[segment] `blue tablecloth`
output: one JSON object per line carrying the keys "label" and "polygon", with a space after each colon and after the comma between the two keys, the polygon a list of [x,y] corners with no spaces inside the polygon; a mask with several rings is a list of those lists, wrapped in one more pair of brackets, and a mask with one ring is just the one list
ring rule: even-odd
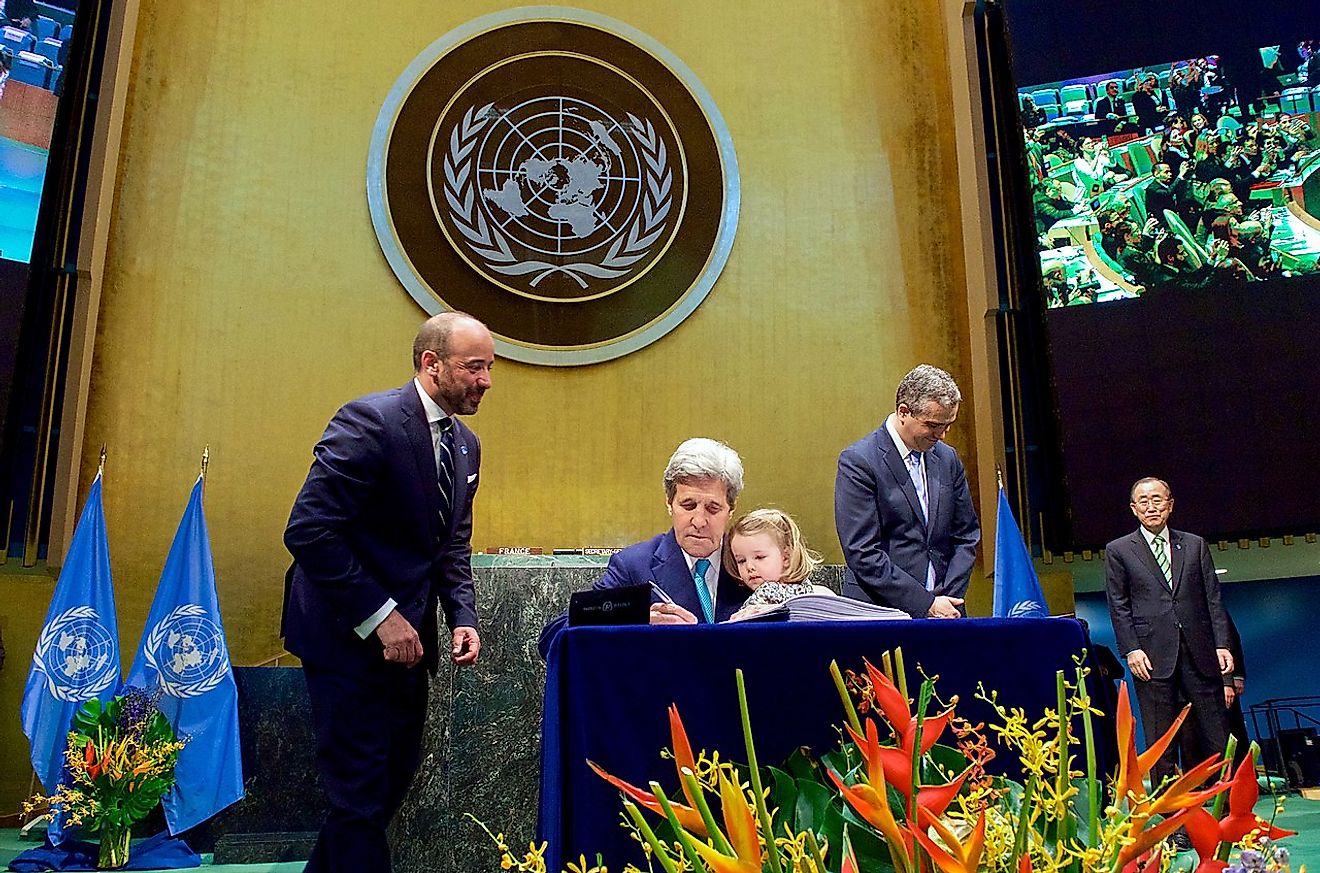
{"label": "blue tablecloth", "polygon": [[[27,850],[14,858],[8,869],[22,873],[33,871],[96,871],[100,844],[70,838],[56,847],[47,842],[42,846]],[[202,859],[182,840],[171,836],[164,830],[152,836],[132,843],[127,864],[120,870],[156,870],[200,867]]]}
{"label": "blue tablecloth", "polygon": [[[619,793],[590,771],[585,762],[592,759],[614,775],[644,787],[654,778],[672,795],[678,790],[673,763],[659,756],[670,743],[666,707],[677,703],[694,750],[718,750],[724,760],[746,761],[738,713],[735,668],[743,668],[760,764],[778,764],[803,744],[820,754],[836,748],[843,712],[827,668],[835,658],[844,669],[861,670],[864,657],[878,663],[882,653],[901,645],[914,691],[917,665],[938,678],[937,691],[945,701],[959,694],[959,713],[975,722],[990,719],[989,707],[973,699],[979,682],[999,692],[1003,705],[1024,707],[1031,720],[1056,703],[1055,671],[1074,669],[1074,659],[1086,646],[1083,628],[1073,619],[972,619],[853,623],[785,623],[681,627],[585,627],[565,629],[549,653],[543,722],[539,838],[549,841],[548,869],[560,870],[564,860],[601,852],[611,869],[621,869],[626,860],[640,861],[640,854],[620,825]],[[1103,710],[1112,714],[1112,687],[1093,686]],[[1099,727],[1112,734],[1112,724]]]}

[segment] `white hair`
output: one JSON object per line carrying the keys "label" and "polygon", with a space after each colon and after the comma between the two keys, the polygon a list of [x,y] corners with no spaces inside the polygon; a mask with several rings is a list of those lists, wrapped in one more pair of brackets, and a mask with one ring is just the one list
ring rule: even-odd
{"label": "white hair", "polygon": [[665,470],[663,479],[667,500],[672,502],[678,484],[704,479],[721,481],[725,484],[727,499],[730,506],[734,506],[743,486],[744,471],[741,459],[735,450],[723,443],[709,438],[690,438],[679,445],[669,460]]}

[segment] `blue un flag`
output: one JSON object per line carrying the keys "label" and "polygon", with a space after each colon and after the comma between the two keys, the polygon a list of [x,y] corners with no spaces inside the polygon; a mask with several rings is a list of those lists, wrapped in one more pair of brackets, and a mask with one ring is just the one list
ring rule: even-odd
{"label": "blue un flag", "polygon": [[1048,611],[1036,572],[1002,486],[999,490],[996,529],[993,611],[993,617],[1048,617]]}
{"label": "blue un flag", "polygon": [[160,709],[179,736],[188,738],[176,764],[176,783],[162,801],[170,833],[177,834],[204,821],[244,796],[237,709],[237,695],[218,605],[213,561],[203,509],[203,479],[199,477],[169,552],[127,684],[152,689],[161,688]]}
{"label": "blue un flag", "polygon": [[[62,781],[68,733],[76,710],[89,699],[110,700],[120,689],[120,654],[102,495],[102,478],[99,472],[88,494],[33,653],[33,660],[21,706],[22,725],[30,743],[31,765],[48,794]],[[57,821],[47,831],[56,844],[63,838]]]}

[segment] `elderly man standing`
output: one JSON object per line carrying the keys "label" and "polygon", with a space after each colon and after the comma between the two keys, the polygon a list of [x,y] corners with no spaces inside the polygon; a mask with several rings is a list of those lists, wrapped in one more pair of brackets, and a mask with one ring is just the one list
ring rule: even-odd
{"label": "elderly man standing", "polygon": [[839,457],[835,491],[836,524],[846,563],[843,595],[903,610],[913,617],[957,618],[965,614],[963,603],[981,534],[963,466],[955,451],[941,441],[958,415],[962,395],[950,374],[936,367],[922,364],[903,377],[896,392],[896,408],[881,427],[844,450]]}
{"label": "elderly man standing", "polygon": [[[1229,621],[1221,601],[1219,584],[1207,544],[1201,537],[1167,528],[1173,505],[1170,488],[1165,481],[1149,476],[1135,483],[1130,492],[1130,509],[1139,522],[1139,529],[1107,544],[1105,553],[1107,598],[1117,644],[1133,675],[1147,742],[1152,742],[1166,732],[1187,700],[1192,704],[1187,749],[1199,762],[1225,749],[1227,725],[1223,677],[1235,666],[1230,649]],[[1179,743],[1173,743],[1151,768],[1156,783],[1174,774]]]}
{"label": "elderly man standing", "polygon": [[[673,522],[669,531],[627,548],[612,557],[602,578],[593,587],[597,590],[654,582],[669,600],[653,592],[650,613],[651,624],[691,624],[724,621],[740,608],[751,592],[722,568],[721,553],[724,535],[743,484],[743,466],[738,454],[725,444],[707,438],[692,438],[682,443],[670,458],[663,477],[667,510]],[[568,621],[564,613],[545,626],[538,645],[543,658],[547,656],[553,641]]]}

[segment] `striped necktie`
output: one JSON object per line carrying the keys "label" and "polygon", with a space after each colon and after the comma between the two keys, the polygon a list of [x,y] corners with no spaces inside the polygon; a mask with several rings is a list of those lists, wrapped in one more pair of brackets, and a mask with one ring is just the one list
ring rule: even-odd
{"label": "striped necktie", "polygon": [[1162,535],[1156,535],[1152,540],[1152,548],[1156,562],[1164,576],[1167,584],[1172,585],[1172,580],[1171,567],[1164,547],[1165,541]]}
{"label": "striped necktie", "polygon": [[702,610],[705,622],[710,623],[714,621],[714,608],[709,588],[705,580],[705,575],[711,564],[710,559],[702,558],[695,562],[693,577],[694,583]]}
{"label": "striped necktie", "polygon": [[446,417],[435,423],[435,450],[437,466],[437,481],[440,497],[440,527],[445,529],[451,517],[453,493],[453,421],[451,417]]}

